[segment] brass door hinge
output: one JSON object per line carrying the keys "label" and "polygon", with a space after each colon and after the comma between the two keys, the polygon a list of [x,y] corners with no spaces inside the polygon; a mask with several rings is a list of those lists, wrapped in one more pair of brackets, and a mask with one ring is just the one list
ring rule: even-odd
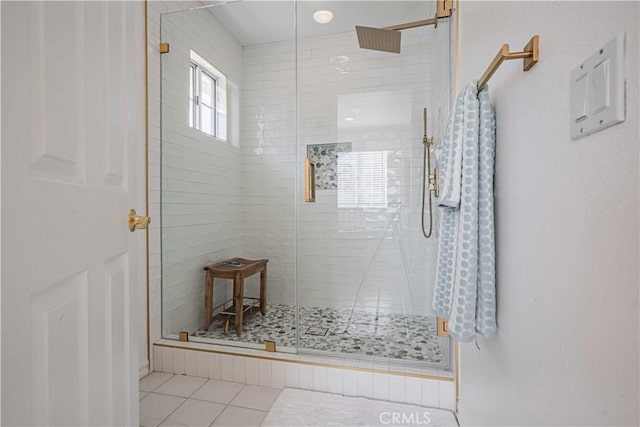
{"label": "brass door hinge", "polygon": [[169,47],[170,49],[169,43],[160,43],[159,48],[160,54],[169,53]]}
{"label": "brass door hinge", "polygon": [[445,319],[439,317],[438,316],[436,320],[437,324],[437,336],[440,337],[449,337],[448,328],[448,321]]}

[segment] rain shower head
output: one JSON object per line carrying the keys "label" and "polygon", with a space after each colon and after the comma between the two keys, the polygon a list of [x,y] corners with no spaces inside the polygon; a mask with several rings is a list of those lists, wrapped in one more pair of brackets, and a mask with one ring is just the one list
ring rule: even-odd
{"label": "rain shower head", "polygon": [[360,49],[361,48],[400,54],[401,48],[401,32],[396,30],[359,26],[355,26]]}
{"label": "rain shower head", "polygon": [[401,30],[419,27],[423,26],[432,25],[436,28],[438,23],[439,15],[437,15],[433,18],[380,28],[357,26],[355,27],[360,48],[395,53],[399,54],[401,50]]}

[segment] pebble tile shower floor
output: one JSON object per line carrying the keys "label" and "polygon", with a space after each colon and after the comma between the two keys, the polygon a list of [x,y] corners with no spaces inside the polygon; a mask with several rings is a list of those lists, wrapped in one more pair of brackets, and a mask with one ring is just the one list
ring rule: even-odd
{"label": "pebble tile shower floor", "polygon": [[[377,314],[359,310],[337,309],[314,307],[300,307],[299,319],[301,332],[300,339],[300,348],[351,354],[355,354],[397,359],[441,363],[445,361],[445,355],[439,344],[435,324],[435,318],[428,316],[393,314]],[[268,305],[266,317],[257,314],[245,319],[242,336],[237,336],[231,327],[228,336],[224,334],[224,319],[213,321],[208,331],[197,331],[195,336],[219,340],[263,344],[265,340],[275,341],[280,347],[295,347],[295,307],[283,305]]]}

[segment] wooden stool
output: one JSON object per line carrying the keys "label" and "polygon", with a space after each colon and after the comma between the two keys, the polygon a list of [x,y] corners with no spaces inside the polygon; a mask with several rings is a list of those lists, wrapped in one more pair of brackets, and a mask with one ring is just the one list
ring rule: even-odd
{"label": "wooden stool", "polygon": [[[204,331],[207,331],[213,319],[213,287],[215,278],[220,278],[233,279],[233,297],[222,304],[224,311],[224,305],[233,300],[233,306],[230,312],[225,313],[235,316],[235,328],[239,336],[242,332],[244,312],[249,310],[249,314],[253,314],[252,306],[244,306],[244,279],[260,272],[260,287],[259,308],[262,315],[266,314],[267,259],[251,260],[240,258],[233,258],[233,259],[210,265],[204,267],[205,273]],[[226,263],[235,262],[242,264],[239,266],[234,266]]]}

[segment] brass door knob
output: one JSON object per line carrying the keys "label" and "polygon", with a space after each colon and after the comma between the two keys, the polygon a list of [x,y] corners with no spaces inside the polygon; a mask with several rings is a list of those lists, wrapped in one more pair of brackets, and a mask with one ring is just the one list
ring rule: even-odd
{"label": "brass door knob", "polygon": [[141,216],[137,215],[135,209],[130,209],[128,216],[128,222],[129,230],[132,232],[138,229],[147,229],[149,224],[151,221],[150,217],[146,216]]}

